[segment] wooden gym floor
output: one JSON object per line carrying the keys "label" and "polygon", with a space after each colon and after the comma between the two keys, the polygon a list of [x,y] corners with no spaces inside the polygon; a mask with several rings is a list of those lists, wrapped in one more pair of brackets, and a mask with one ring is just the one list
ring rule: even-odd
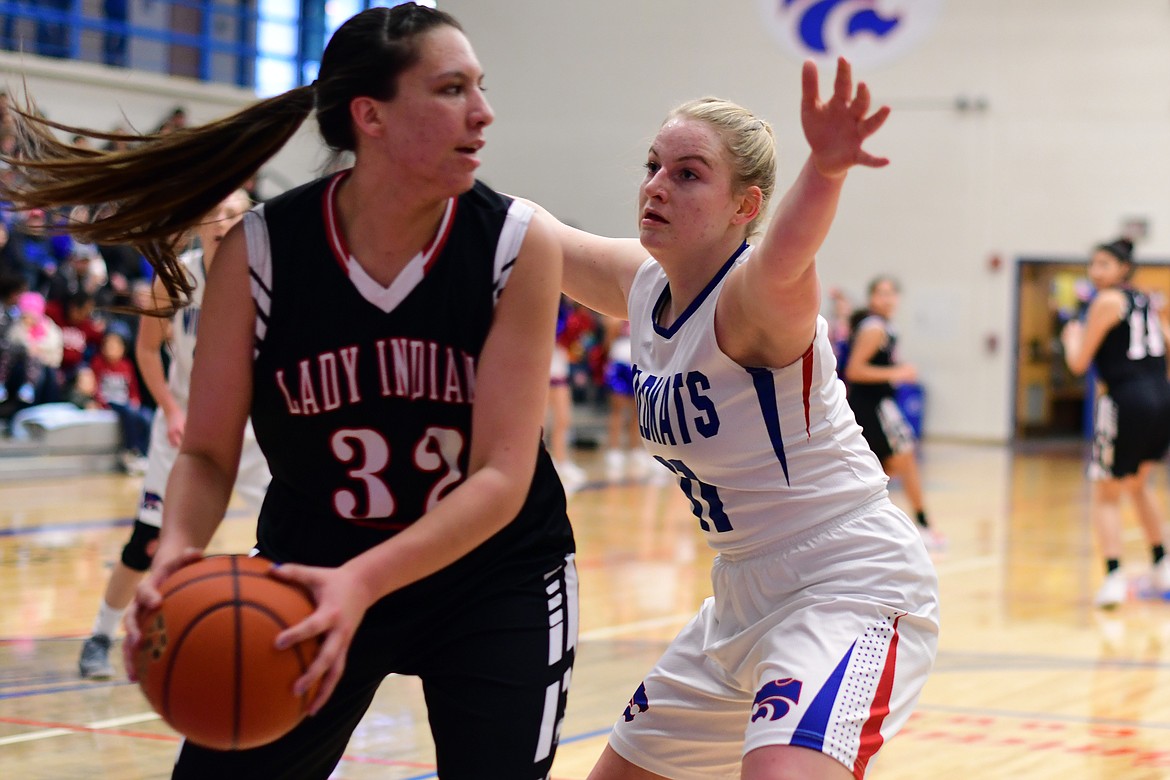
{"label": "wooden gym floor", "polygon": [[[1087,495],[1080,446],[1013,448],[928,442],[921,459],[932,515],[949,540],[949,550],[935,555],[943,595],[943,627],[938,663],[910,725],[880,752],[869,777],[877,780],[917,780],[946,774],[974,779],[1170,778],[1170,601],[1138,599],[1109,614],[1093,609],[1090,600],[1101,578],[1087,519]],[[121,475],[0,483],[0,778],[166,778],[179,740],[148,708],[136,687],[124,680],[85,683],[77,675],[76,662],[111,564],[126,538],[141,480]],[[634,478],[609,479],[598,455],[580,456],[592,480],[569,501],[578,539],[581,588],[581,645],[554,778],[585,778],[615,717],[660,651],[708,592],[709,554],[679,489]],[[387,679],[334,777],[415,780],[436,777],[419,687],[412,678]],[[245,551],[251,543],[254,518],[233,509],[213,543],[213,552]],[[1142,590],[1149,556],[1128,513],[1126,566],[1136,593]],[[1163,504],[1168,504],[1166,470],[1158,470],[1157,489]]]}

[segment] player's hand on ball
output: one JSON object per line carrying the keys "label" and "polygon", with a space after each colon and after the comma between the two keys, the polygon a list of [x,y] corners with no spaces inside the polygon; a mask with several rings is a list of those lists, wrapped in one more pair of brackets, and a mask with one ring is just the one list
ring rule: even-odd
{"label": "player's hand on ball", "polygon": [[135,663],[138,647],[141,641],[141,617],[158,609],[162,599],[159,589],[167,577],[180,568],[203,558],[203,550],[189,548],[177,555],[168,556],[160,550],[152,562],[151,569],[137,587],[134,599],[127,610],[123,619],[125,637],[122,647],[123,661],[130,681],[139,681]]}
{"label": "player's hand on ball", "polygon": [[317,608],[308,618],[282,632],[277,638],[277,648],[281,649],[313,637],[321,637],[321,648],[306,673],[294,683],[294,692],[298,694],[310,689],[315,681],[320,681],[316,696],[309,708],[309,715],[315,715],[330,697],[342,675],[349,647],[365,613],[374,600],[347,567],[333,568],[314,567],[294,564],[286,564],[274,568],[273,573],[278,579],[301,584],[312,593]]}

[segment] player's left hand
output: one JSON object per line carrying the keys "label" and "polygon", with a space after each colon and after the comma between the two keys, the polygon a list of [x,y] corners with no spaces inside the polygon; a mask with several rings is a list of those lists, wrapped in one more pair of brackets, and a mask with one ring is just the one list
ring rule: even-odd
{"label": "player's left hand", "polygon": [[870,114],[871,96],[865,82],[859,83],[854,94],[850,63],[842,57],[838,59],[836,76],[832,97],[826,102],[820,102],[818,72],[815,62],[808,60],[803,64],[801,119],[804,132],[811,149],[812,161],[821,174],[830,178],[842,176],[853,166],[882,167],[889,163],[888,159],[872,155],[862,149],[862,143],[883,125],[890,113],[889,106],[884,106]]}
{"label": "player's left hand", "polygon": [[309,715],[315,715],[330,697],[343,673],[350,644],[372,599],[358,580],[346,567],[332,568],[317,567],[294,564],[284,564],[273,568],[272,573],[277,579],[301,584],[312,593],[316,608],[310,616],[280,633],[276,639],[277,649],[283,649],[313,637],[321,636],[321,645],[316,657],[304,674],[294,684],[294,693],[300,696],[319,680],[319,687],[309,707]]}

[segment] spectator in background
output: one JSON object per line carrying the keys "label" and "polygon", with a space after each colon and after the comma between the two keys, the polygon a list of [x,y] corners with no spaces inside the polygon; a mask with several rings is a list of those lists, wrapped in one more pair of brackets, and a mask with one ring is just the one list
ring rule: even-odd
{"label": "spectator in background", "polygon": [[29,289],[43,293],[47,291],[51,280],[55,274],[62,259],[55,254],[56,250],[47,231],[47,218],[44,210],[37,208],[17,213],[16,219],[10,230],[10,240],[14,246],[14,250],[20,260]]}
{"label": "spectator in background", "polygon": [[105,264],[94,245],[71,241],[66,256],[66,262],[61,265],[49,281],[48,289],[45,293],[49,306],[48,313],[61,325],[66,302],[73,296],[80,292],[84,292],[92,298],[99,307],[109,306],[113,299],[113,293],[107,290],[107,274]]}
{"label": "spectator in background", "polygon": [[[152,281],[140,279],[134,282],[131,288],[128,309],[107,312],[108,327],[120,327],[127,335],[128,353],[135,368],[141,394],[143,407],[154,412],[157,407],[157,402],[151,391],[150,386],[143,375],[139,361],[138,344],[142,320],[136,312],[152,310],[156,305],[152,292]],[[165,345],[161,351],[165,373],[170,357]]]}
{"label": "spectator in background", "polygon": [[10,234],[8,226],[4,221],[0,219],[0,270],[18,274],[23,278],[25,277],[23,261],[10,239]]}
{"label": "spectator in background", "polygon": [[65,304],[63,312],[53,318],[61,328],[63,344],[63,351],[59,384],[66,392],[72,385],[79,369],[90,363],[99,351],[106,324],[97,317],[93,296],[84,290],[78,290],[69,297]]}
{"label": "spectator in background", "polygon": [[109,132],[119,138],[107,140],[103,147],[104,151],[116,151],[129,149],[132,145],[126,138],[131,132],[130,128],[124,125],[118,124]]}
{"label": "spectator in background", "polygon": [[19,385],[23,384],[26,352],[24,345],[13,340],[13,329],[20,316],[17,306],[17,297],[27,290],[23,276],[13,270],[0,268],[0,406],[5,406],[11,395],[15,394]]}
{"label": "spectator in background", "polygon": [[41,294],[30,291],[21,293],[16,303],[21,317],[11,330],[13,341],[23,347],[25,354],[24,379],[17,391],[20,402],[29,405],[57,400],[59,393],[56,376],[62,360],[63,346],[61,329],[45,313],[45,299]]}
{"label": "spectator in background", "polygon": [[155,131],[156,135],[164,135],[183,128],[187,127],[187,117],[186,110],[180,106],[176,106],[166,117]]}
{"label": "spectator in background", "polygon": [[[133,246],[126,244],[105,244],[97,243],[96,248],[105,264],[107,289],[103,291],[103,305],[114,307],[125,307],[130,303],[132,296],[132,289],[136,282],[145,281],[148,294],[153,275],[150,267],[140,252]],[[98,213],[99,218],[105,213]]]}
{"label": "spectator in background", "polygon": [[134,367],[127,355],[127,344],[126,337],[121,328],[111,328],[102,337],[100,350],[90,363],[97,383],[95,397],[100,407],[112,410],[118,415],[123,433],[123,466],[128,473],[140,475],[145,473],[151,419],[149,411],[142,408],[141,397]]}
{"label": "spectator in background", "polygon": [[86,410],[91,409],[100,409],[101,406],[96,397],[97,389],[97,381],[93,369],[88,366],[83,366],[78,372],[72,389],[66,394],[68,401],[80,409]]}

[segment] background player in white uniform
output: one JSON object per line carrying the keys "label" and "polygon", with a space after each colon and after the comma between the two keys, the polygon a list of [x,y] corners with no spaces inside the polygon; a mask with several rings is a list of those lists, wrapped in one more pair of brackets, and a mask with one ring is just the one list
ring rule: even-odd
{"label": "background player in white uniform", "polygon": [[874,751],[908,718],[934,660],[938,629],[937,579],[914,523],[888,501],[885,476],[846,404],[823,318],[814,257],[829,229],[846,173],[853,165],[885,166],[860,147],[888,116],[886,107],[870,114],[870,95],[863,84],[854,93],[849,64],[840,60],[832,99],[821,103],[814,63],[803,66],[802,124],[812,152],[757,249],[746,244],[775,184],[774,140],[767,124],[736,105],[714,99],[695,100],[673,111],[652,142],[639,195],[640,241],[606,239],[561,226],[567,294],[609,315],[630,317],[636,390],[642,437],[651,453],[675,475],[718,558],[713,569],[714,592],[633,694],[590,778],[861,778]]}
{"label": "background player in white uniform", "polygon": [[[200,244],[179,257],[193,285],[190,304],[168,319],[143,315],[135,352],[145,381],[158,403],[159,413],[154,416],[141,502],[131,535],[107,583],[90,638],[83,645],[78,665],[83,678],[105,679],[114,675],[108,652],[119,623],[153,557],[159,534],[167,479],[178,454],[186,422],[188,395],[206,273],[226,232],[239,221],[251,204],[245,191],[239,189],[208,214],[204,222],[193,230]],[[267,463],[249,424],[245,429],[235,490],[251,509],[258,511],[270,480]],[[161,284],[156,280],[154,292],[158,306],[169,306],[169,299]],[[165,373],[160,350],[165,342],[171,361]]]}
{"label": "background player in white uniform", "polygon": [[652,464],[640,442],[639,426],[634,396],[634,376],[629,321],[606,316],[605,329],[607,342],[605,375],[604,379],[608,394],[606,469],[610,478],[618,478],[627,472],[638,477]]}

